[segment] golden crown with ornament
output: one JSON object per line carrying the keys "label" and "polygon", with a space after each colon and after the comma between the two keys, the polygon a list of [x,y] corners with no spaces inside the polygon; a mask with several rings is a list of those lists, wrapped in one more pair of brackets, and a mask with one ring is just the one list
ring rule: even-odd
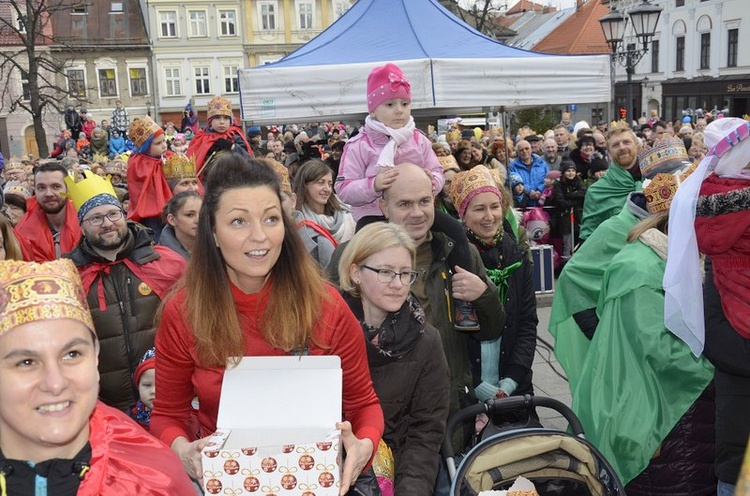
{"label": "golden crown with ornament", "polygon": [[129,128],[128,136],[138,150],[140,149],[149,138],[160,131],[164,132],[159,125],[149,116],[142,116],[132,121]]}
{"label": "golden crown with ornament", "polygon": [[668,211],[680,185],[686,178],[696,170],[698,164],[694,164],[682,173],[673,174],[667,173],[659,173],[655,175],[647,185],[643,188],[643,192],[646,198],[648,211],[652,214],[664,211]]}
{"label": "golden crown with ornament", "polygon": [[4,169],[5,171],[16,170],[24,170],[25,166],[19,157],[12,157],[5,162]]}
{"label": "golden crown with ornament", "polygon": [[218,115],[229,116],[227,117],[233,118],[232,104],[229,100],[220,96],[216,96],[208,102],[207,109],[207,115],[208,119]]}
{"label": "golden crown with ornament", "polygon": [[25,262],[8,260],[0,262],[0,335],[18,326],[37,321],[56,319],[71,319],[81,322],[93,332],[95,331],[78,270],[70,260],[62,259],[43,263]]}
{"label": "golden crown with ornament", "polygon": [[167,180],[178,180],[197,177],[196,170],[196,165],[194,157],[189,157],[175,153],[169,156],[163,163],[163,171],[164,175]]}

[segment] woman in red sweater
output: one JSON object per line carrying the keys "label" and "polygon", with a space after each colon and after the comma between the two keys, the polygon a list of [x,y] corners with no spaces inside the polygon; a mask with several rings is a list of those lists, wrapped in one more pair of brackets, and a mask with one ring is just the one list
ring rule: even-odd
{"label": "woman in red sweater", "polygon": [[[182,460],[188,475],[199,481],[202,473],[200,453],[208,436],[215,431],[224,369],[236,363],[236,357],[286,355],[304,351],[312,355],[339,355],[343,371],[343,414],[346,421],[339,424],[346,453],[342,474],[341,495],[345,492],[370,460],[383,432],[383,415],[370,378],[364,340],[359,324],[335,289],[324,281],[298,235],[293,223],[282,211],[279,181],[274,172],[264,164],[226,153],[208,176],[196,242],[186,276],[173,295],[165,303],[156,339],[156,387],[158,391],[151,419],[151,432],[172,448]],[[199,401],[200,439],[196,440],[188,429],[192,400],[197,394]]]}

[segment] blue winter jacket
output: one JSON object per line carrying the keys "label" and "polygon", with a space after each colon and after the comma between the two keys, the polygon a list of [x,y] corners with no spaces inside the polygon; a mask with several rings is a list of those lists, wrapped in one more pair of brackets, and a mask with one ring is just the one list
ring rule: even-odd
{"label": "blue winter jacket", "polygon": [[[522,179],[527,192],[535,191],[544,192],[544,181],[549,169],[548,165],[543,158],[535,154],[532,154],[532,162],[530,168],[523,164],[519,158],[514,159],[510,164],[509,169],[509,173],[517,173]],[[528,206],[530,207],[537,206],[537,201],[531,201]]]}

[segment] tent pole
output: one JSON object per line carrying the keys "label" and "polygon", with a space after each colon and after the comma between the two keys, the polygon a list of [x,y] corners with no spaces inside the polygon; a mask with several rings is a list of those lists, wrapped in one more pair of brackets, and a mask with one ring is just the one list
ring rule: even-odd
{"label": "tent pole", "polygon": [[506,183],[509,184],[509,175],[508,171],[509,163],[509,150],[507,145],[508,143],[508,130],[506,124],[506,114],[505,107],[501,105],[500,110],[501,120],[503,132],[502,136],[504,141],[505,158],[506,178]]}

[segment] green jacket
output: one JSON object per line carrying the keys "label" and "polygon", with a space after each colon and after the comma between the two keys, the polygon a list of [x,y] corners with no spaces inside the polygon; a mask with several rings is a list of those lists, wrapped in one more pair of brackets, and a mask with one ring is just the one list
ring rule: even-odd
{"label": "green jacket", "polygon": [[580,230],[580,240],[586,240],[602,222],[615,215],[620,211],[630,192],[641,190],[642,181],[635,181],[630,172],[612,163],[604,176],[588,188],[584,201],[583,212]]}

